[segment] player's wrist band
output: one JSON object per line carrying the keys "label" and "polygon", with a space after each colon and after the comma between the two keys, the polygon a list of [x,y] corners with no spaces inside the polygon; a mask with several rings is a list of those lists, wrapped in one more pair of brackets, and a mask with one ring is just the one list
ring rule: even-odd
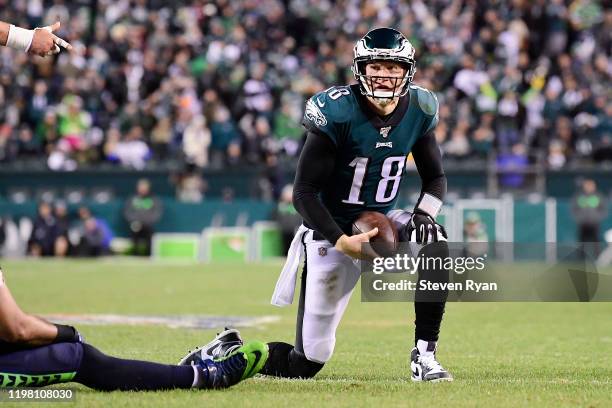
{"label": "player's wrist band", "polygon": [[435,219],[439,212],[442,206],[442,201],[436,197],[428,193],[424,193],[416,208],[426,213]]}
{"label": "player's wrist band", "polygon": [[81,341],[81,337],[77,330],[72,326],[58,324],[54,324],[57,328],[58,333],[56,337],[52,343],[60,343],[69,342],[73,343]]}
{"label": "player's wrist band", "polygon": [[6,46],[15,49],[25,52],[29,50],[32,43],[34,34],[34,30],[30,30],[15,26],[11,24],[9,27],[9,31],[7,39]]}

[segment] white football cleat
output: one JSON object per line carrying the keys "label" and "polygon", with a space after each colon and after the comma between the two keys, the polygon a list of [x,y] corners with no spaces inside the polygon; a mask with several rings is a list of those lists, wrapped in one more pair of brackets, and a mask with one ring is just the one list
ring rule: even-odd
{"label": "white football cleat", "polygon": [[411,360],[410,365],[412,373],[411,377],[413,381],[418,382],[425,381],[432,382],[453,381],[452,375],[445,369],[442,366],[436,359],[435,352],[421,355],[417,347],[414,347],[411,352]]}
{"label": "white football cleat", "polygon": [[226,357],[243,345],[243,341],[238,330],[236,329],[230,329],[226,327],[224,331],[220,332],[211,342],[188,352],[188,354],[179,361],[178,365],[191,365],[198,364],[201,360],[216,359]]}

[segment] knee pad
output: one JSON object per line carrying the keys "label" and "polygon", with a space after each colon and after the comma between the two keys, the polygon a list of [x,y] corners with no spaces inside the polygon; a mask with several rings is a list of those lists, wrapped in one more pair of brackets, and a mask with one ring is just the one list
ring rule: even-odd
{"label": "knee pad", "polygon": [[302,322],[302,328],[300,336],[300,346],[297,351],[301,352],[308,360],[323,363],[328,362],[334,351],[336,341],[335,334],[337,323],[334,323],[339,319],[339,315],[333,310],[334,313],[325,314],[315,313],[305,313]]}
{"label": "knee pad", "polygon": [[334,337],[330,338],[316,338],[311,339],[305,338],[302,339],[304,352],[304,355],[308,360],[323,364],[328,361],[331,357],[333,353],[335,346],[336,339]]}

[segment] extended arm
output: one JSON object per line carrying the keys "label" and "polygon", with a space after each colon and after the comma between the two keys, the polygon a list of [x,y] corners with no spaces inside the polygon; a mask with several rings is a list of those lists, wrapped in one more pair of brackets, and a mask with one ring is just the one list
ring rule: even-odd
{"label": "extended arm", "polygon": [[33,346],[37,346],[54,343],[72,341],[70,342],[78,341],[80,337],[77,331],[72,326],[56,325],[22,311],[14,299],[3,279],[2,273],[0,270],[0,342]]}
{"label": "extended arm", "polygon": [[71,50],[73,48],[69,43],[52,33],[60,28],[60,23],[57,22],[50,26],[30,30],[15,26],[6,22],[0,21],[0,45],[7,46],[15,49],[44,57],[45,56],[59,53],[61,47]]}

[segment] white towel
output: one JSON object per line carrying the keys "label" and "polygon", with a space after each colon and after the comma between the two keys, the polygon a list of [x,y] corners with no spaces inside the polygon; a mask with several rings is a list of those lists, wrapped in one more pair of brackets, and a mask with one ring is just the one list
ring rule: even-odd
{"label": "white towel", "polygon": [[305,226],[301,225],[297,231],[291,243],[284,266],[280,274],[270,304],[282,307],[292,304],[294,296],[298,270],[304,256],[305,249],[302,241],[303,235],[311,230]]}

